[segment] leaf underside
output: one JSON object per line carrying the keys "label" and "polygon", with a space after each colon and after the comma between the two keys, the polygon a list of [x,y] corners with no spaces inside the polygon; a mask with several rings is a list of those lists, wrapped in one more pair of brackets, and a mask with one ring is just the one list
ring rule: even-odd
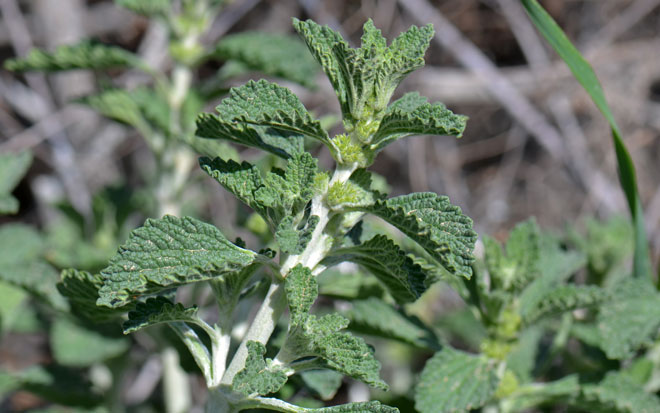
{"label": "leaf underside", "polygon": [[128,313],[128,320],[124,322],[122,326],[124,334],[132,333],[147,327],[162,323],[181,321],[182,322],[196,322],[197,306],[186,308],[180,303],[174,303],[165,297],[159,296],[150,298],[143,302],[139,302],[135,305],[135,309]]}

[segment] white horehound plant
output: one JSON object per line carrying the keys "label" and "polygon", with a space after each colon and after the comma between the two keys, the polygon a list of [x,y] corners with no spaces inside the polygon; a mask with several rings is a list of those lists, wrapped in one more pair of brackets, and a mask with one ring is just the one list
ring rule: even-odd
{"label": "white horehound plant", "polygon": [[[160,323],[168,324],[187,346],[203,374],[209,390],[208,412],[232,412],[255,408],[289,412],[392,412],[398,410],[375,401],[310,410],[267,396],[279,390],[291,375],[308,370],[329,369],[385,390],[388,386],[379,376],[380,364],[364,340],[344,331],[349,321],[339,314],[313,315],[309,313],[318,295],[317,276],[327,268],[348,260],[369,270],[390,293],[392,299],[401,304],[415,301],[435,279],[420,266],[439,265],[446,274],[462,278],[471,277],[472,252],[476,238],[471,220],[446,198],[432,193],[415,193],[389,199],[371,188],[371,174],[365,170],[384,146],[406,136],[425,134],[462,136],[467,117],[454,114],[440,103],[430,104],[418,93],[409,93],[390,104],[394,90],[406,75],[424,64],[424,55],[433,34],[431,26],[410,28],[389,45],[370,20],[365,24],[361,48],[353,49],[334,31],[310,21],[295,21],[294,25],[329,78],[340,102],[345,133],[331,138],[290,90],[263,80],[232,89],[213,114],[202,114],[197,121],[198,137],[221,139],[266,150],[286,160],[286,168],[263,173],[253,165],[221,159],[200,158],[201,168],[262,217],[274,235],[279,250],[254,251],[226,239],[218,228],[193,218],[169,216],[150,220],[134,231],[99,276],[71,270],[65,277],[99,293],[94,311],[109,313],[131,310],[123,327],[126,334]],[[243,293],[260,277],[270,277],[270,289],[228,364],[234,310]],[[424,254],[414,260],[384,234],[362,242],[351,230],[368,214],[381,218],[417,243]],[[173,302],[176,287],[203,281],[211,286],[219,308],[219,319],[212,326],[197,315],[197,308]],[[337,164],[333,174],[318,170],[317,161],[303,147],[305,137],[318,140],[329,148]],[[266,346],[279,320],[288,308],[289,319],[286,337],[274,358],[265,358]]]}

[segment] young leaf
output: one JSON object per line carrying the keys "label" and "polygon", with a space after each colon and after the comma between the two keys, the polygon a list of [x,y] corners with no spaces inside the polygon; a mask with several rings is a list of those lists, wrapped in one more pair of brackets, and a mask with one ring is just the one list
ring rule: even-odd
{"label": "young leaf", "polygon": [[27,171],[32,162],[32,156],[30,152],[25,151],[17,154],[0,154],[0,214],[14,214],[18,212],[19,206],[18,200],[10,194],[18,184]]}
{"label": "young leaf", "polygon": [[99,290],[103,284],[103,278],[98,274],[92,274],[88,272],[71,269],[62,271],[60,281],[56,286],[61,295],[67,298],[73,313],[90,321],[103,322],[112,320],[133,309],[133,305],[116,308],[110,308],[103,306],[98,306],[96,303],[99,297]]}
{"label": "young leaf", "polygon": [[255,341],[250,341],[247,343],[248,353],[248,357],[246,361],[245,368],[237,373],[233,380],[232,385],[232,389],[247,396],[256,395],[266,395],[278,391],[286,382],[288,377],[284,369],[280,366],[273,365],[271,359],[263,359],[267,348],[262,344]]}
{"label": "young leaf", "polygon": [[122,337],[110,337],[103,335],[96,331],[83,327],[64,318],[57,318],[54,323],[51,329],[50,342],[54,357],[57,362],[62,365],[72,367],[86,367],[109,359],[120,355],[127,351],[130,347],[130,341]]}
{"label": "young leaf", "polygon": [[248,69],[294,81],[308,87],[315,87],[315,76],[318,70],[318,66],[305,47],[299,40],[287,35],[259,32],[242,32],[221,37],[212,56],[227,60],[239,62]]}
{"label": "young leaf", "polygon": [[473,251],[477,235],[472,229],[472,220],[463,214],[460,208],[451,204],[448,197],[438,195],[434,193],[414,193],[377,202],[371,206],[360,210],[376,215],[392,225],[416,242],[444,267],[451,274],[469,279],[472,275],[471,265],[474,260]]}
{"label": "young leaf", "polygon": [[399,413],[399,409],[384,405],[377,401],[371,401],[369,402],[359,402],[317,409],[307,409],[311,413]]}
{"label": "young leaf", "polygon": [[465,412],[481,407],[490,400],[498,386],[498,379],[495,371],[496,365],[491,361],[482,356],[468,354],[445,346],[429,360],[423,370],[418,384],[415,389],[415,407],[421,413]]}
{"label": "young leaf", "polygon": [[128,320],[124,322],[122,326],[124,334],[132,333],[147,327],[162,323],[179,321],[184,322],[197,323],[197,306],[186,308],[180,303],[174,303],[162,296],[149,298],[144,302],[137,302],[134,309],[128,313]]}
{"label": "young leaf", "polygon": [[340,331],[346,328],[348,320],[337,314],[331,314],[318,318],[310,313],[311,307],[318,295],[318,286],[315,278],[309,269],[298,265],[291,270],[286,278],[285,288],[290,310],[290,318],[289,329],[286,340],[277,358],[290,363],[302,358],[311,357],[319,357],[322,361],[321,366],[332,369],[362,381],[372,386],[387,390],[387,385],[379,377],[380,363],[373,357],[373,352],[362,339]]}
{"label": "young leaf", "polygon": [[5,66],[7,70],[20,72],[37,70],[42,71],[58,71],[78,69],[104,69],[120,67],[145,67],[143,63],[138,56],[119,47],[109,46],[88,41],[84,41],[78,44],[58,46],[53,53],[33,48],[26,57],[6,60]]}
{"label": "young leaf", "polygon": [[[319,121],[313,119],[296,96],[287,89],[265,80],[261,80],[257,82],[251,81],[244,85],[230,90],[230,96],[222,101],[216,108],[218,115],[210,114],[203,114],[198,117],[196,134],[203,138],[226,139],[241,144],[262,149],[283,157],[287,157],[302,151],[301,143],[297,141],[293,143],[285,141],[291,136],[295,137],[306,136],[316,139],[332,147],[332,143]],[[276,142],[278,137],[285,142]]]}
{"label": "young leaf", "polygon": [[352,301],[352,308],[347,315],[350,321],[349,329],[359,333],[382,337],[397,340],[411,345],[418,348],[425,349],[440,350],[440,345],[438,339],[433,331],[422,323],[418,318],[409,316],[378,298],[372,297],[365,300]]}
{"label": "young leaf", "polygon": [[572,400],[580,393],[580,385],[577,374],[570,375],[558,380],[541,384],[533,384],[528,387],[522,387],[507,398],[505,404],[510,411],[534,411],[533,407],[542,405],[555,404],[564,404],[568,401]]}
{"label": "young leaf", "polygon": [[293,217],[289,216],[283,218],[279,224],[275,236],[282,253],[293,254],[298,254],[302,253],[311,239],[312,234],[319,221],[319,216],[313,215],[303,223],[296,227]]}
{"label": "young leaf", "polygon": [[596,385],[589,385],[583,386],[581,395],[586,403],[586,407],[593,411],[615,411],[621,413],[650,413],[660,411],[660,400],[657,396],[647,393],[643,387],[634,382],[624,374],[617,372],[611,372],[606,375],[605,379]]}
{"label": "young leaf", "polygon": [[323,261],[324,265],[329,266],[348,261],[361,265],[368,270],[382,282],[397,302],[402,303],[414,302],[426,291],[426,276],[421,267],[413,263],[412,259],[385,235],[377,235],[366,242],[355,246],[336,249]]}
{"label": "young leaf", "polygon": [[148,16],[152,16],[163,15],[171,9],[171,0],[114,0],[118,5],[126,8],[136,13]]}
{"label": "young leaf", "polygon": [[609,358],[622,359],[632,356],[637,349],[644,345],[649,344],[657,334],[660,323],[660,295],[649,281],[645,279],[627,280],[613,287],[613,297],[601,307],[597,322],[601,337],[601,346]]}
{"label": "young leaf", "polygon": [[466,126],[467,117],[463,115],[457,115],[447,109],[445,105],[441,103],[428,104],[424,98],[424,103],[413,108],[411,103],[419,103],[419,99],[405,96],[406,101],[391,105],[381,121],[378,129],[371,139],[371,149],[377,152],[396,140],[413,135],[451,135],[460,138]]}
{"label": "young leaf", "polygon": [[581,308],[593,307],[607,301],[611,295],[608,291],[596,286],[586,285],[582,286],[570,284],[561,286],[546,292],[543,298],[539,301],[537,306],[534,311],[525,313],[524,320],[527,324],[545,316],[570,311]]}
{"label": "young leaf", "polygon": [[181,285],[221,277],[227,273],[238,271],[254,262],[258,258],[256,253],[239,247],[228,241],[216,227],[189,217],[179,218],[166,215],[163,219],[148,219],[144,226],[131,232],[128,240],[111,260],[109,266],[101,272],[103,279],[103,285],[99,292],[98,304],[113,307],[122,306],[140,296],[152,294]]}
{"label": "young leaf", "polygon": [[511,232],[506,245],[505,255],[496,241],[489,237],[484,237],[484,243],[486,252],[485,261],[491,280],[491,290],[519,291],[526,286],[529,282],[537,277],[539,272],[539,256],[540,252],[539,239],[539,231],[535,221],[529,220],[516,226]]}

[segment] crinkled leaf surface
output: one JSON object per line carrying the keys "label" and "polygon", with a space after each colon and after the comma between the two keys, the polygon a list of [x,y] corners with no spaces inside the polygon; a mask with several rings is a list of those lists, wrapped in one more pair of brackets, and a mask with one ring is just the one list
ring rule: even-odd
{"label": "crinkled leaf surface", "polygon": [[293,217],[284,217],[278,226],[275,235],[275,237],[282,253],[293,254],[298,254],[302,253],[311,239],[314,230],[319,221],[318,216],[314,215],[309,217],[310,218],[296,227]]}
{"label": "crinkled leaf surface", "polygon": [[318,71],[318,66],[302,42],[295,38],[287,35],[261,32],[243,32],[224,36],[215,47],[214,56],[227,60],[231,60],[239,62],[249,69],[276,76],[296,82],[309,87],[314,87],[315,76]]}
{"label": "crinkled leaf surface", "polygon": [[605,379],[595,385],[582,386],[582,395],[591,411],[613,411],[621,413],[652,413],[660,411],[660,400],[657,396],[648,393],[639,385],[623,374],[618,372],[611,372],[606,375]]}
{"label": "crinkled leaf surface", "polygon": [[233,161],[225,161],[219,158],[212,160],[208,158],[201,158],[200,163],[203,169],[227,189],[262,216],[270,225],[272,230],[279,233],[284,248],[293,250],[304,244],[308,234],[312,231],[318,218],[309,217],[305,222],[294,223],[294,217],[301,212],[314,195],[314,183],[318,172],[317,161],[308,153],[304,152],[293,156],[288,160],[286,170],[282,173],[275,171],[269,173],[262,177],[260,171],[254,166],[246,162],[239,164]]}
{"label": "crinkled leaf surface", "polygon": [[528,323],[545,316],[570,311],[581,308],[593,307],[601,304],[609,300],[611,296],[609,292],[597,286],[579,285],[570,284],[557,287],[547,292],[539,302],[534,310],[525,314],[524,321]]}
{"label": "crinkled leaf surface", "polygon": [[109,266],[102,271],[103,285],[99,292],[98,304],[113,307],[122,306],[140,296],[153,294],[166,289],[189,283],[221,277],[225,274],[238,271],[254,262],[257,258],[257,253],[239,247],[228,241],[216,227],[189,217],[179,218],[172,216],[166,216],[161,219],[148,219],[144,226],[131,232],[128,240],[111,260]]}
{"label": "crinkled leaf surface", "polygon": [[359,120],[371,113],[384,110],[397,86],[406,75],[424,65],[424,55],[434,31],[430,25],[420,28],[414,26],[400,35],[388,46],[386,40],[370,19],[364,24],[361,47],[357,49],[350,48],[338,33],[326,26],[321,26],[310,20],[304,21],[294,20],[294,26],[307,44],[310,50],[325,72],[334,88],[340,102],[345,125],[350,132]]}
{"label": "crinkled leaf surface", "polygon": [[382,282],[398,303],[415,302],[426,290],[426,276],[419,265],[414,264],[413,260],[390,239],[384,235],[377,235],[367,241],[355,246],[336,249],[323,261],[323,265],[334,265],[344,261],[348,261],[359,264],[368,270]]}
{"label": "crinkled leaf surface", "polygon": [[463,214],[460,208],[451,204],[448,197],[438,195],[434,193],[415,193],[376,202],[371,206],[359,210],[376,215],[392,225],[416,242],[445,268],[451,274],[469,279],[472,275],[471,265],[474,260],[473,251],[477,236],[472,227],[472,220]]}
{"label": "crinkled leaf surface", "polygon": [[387,111],[371,141],[371,148],[377,151],[382,149],[389,144],[404,137],[414,135],[451,135],[460,138],[466,126],[467,117],[463,115],[457,115],[447,109],[445,105],[441,103],[430,104],[416,92],[412,92],[405,95],[388,107]]}
{"label": "crinkled leaf surface", "polygon": [[423,349],[440,350],[440,345],[438,339],[432,330],[423,324],[419,319],[408,315],[382,300],[375,297],[371,297],[365,300],[352,301],[352,309],[348,311],[347,315],[350,320],[349,329],[356,332],[397,340]]}
{"label": "crinkled leaf surface", "polygon": [[397,413],[400,411],[396,408],[384,405],[377,401],[371,401],[369,402],[359,402],[317,409],[310,409],[309,412],[316,413]]}
{"label": "crinkled leaf surface", "polygon": [[652,284],[646,279],[635,279],[622,282],[612,287],[612,298],[601,306],[597,322],[601,337],[601,346],[609,358],[622,359],[630,357],[643,345],[650,344],[657,334],[660,323],[660,295]]}
{"label": "crinkled leaf surface", "polygon": [[5,68],[12,71],[30,71],[34,70],[47,71],[54,71],[78,69],[103,69],[119,67],[138,67],[142,65],[139,57],[119,47],[105,45],[88,41],[84,41],[78,44],[58,46],[53,53],[37,49],[32,49],[25,58],[10,59],[5,64]]}
{"label": "crinkled leaf surface", "polygon": [[331,145],[329,138],[319,121],[313,119],[297,97],[287,89],[264,80],[258,82],[250,81],[243,86],[231,89],[229,96],[216,107],[217,115],[208,113],[200,115],[197,120],[197,135],[204,138],[225,139],[237,143],[262,149],[286,158],[303,151],[302,136],[308,136]]}
{"label": "crinkled leaf surface", "polygon": [[32,156],[30,152],[25,151],[17,154],[9,154],[11,153],[0,154],[0,214],[14,214],[18,211],[19,205],[18,200],[10,194],[18,184],[29,168],[32,162]]}
{"label": "crinkled leaf surface", "polygon": [[64,318],[57,318],[54,322],[50,334],[50,342],[53,355],[57,362],[65,366],[74,367],[83,367],[98,363],[120,355],[125,352],[130,348],[130,341],[123,337],[110,337],[72,322]]}
{"label": "crinkled leaf surface", "polygon": [[465,412],[482,406],[491,399],[498,385],[498,379],[495,372],[496,364],[484,357],[470,354],[446,347],[434,355],[426,364],[422,373],[418,384],[415,389],[415,407],[421,413]]}
{"label": "crinkled leaf surface", "polygon": [[315,278],[309,269],[299,265],[293,268],[287,276],[285,288],[290,310],[290,322],[286,341],[280,353],[286,354],[285,359],[291,362],[304,357],[318,357],[323,360],[326,367],[360,380],[372,386],[386,389],[387,385],[379,378],[380,363],[373,357],[373,351],[362,339],[341,331],[347,327],[349,321],[338,314],[331,314],[318,318],[310,313],[311,307],[318,295],[318,286]]}
{"label": "crinkled leaf surface", "polygon": [[278,391],[286,382],[288,378],[282,366],[274,366],[271,359],[263,359],[267,348],[262,344],[255,341],[250,341],[247,343],[248,353],[245,368],[237,373],[233,380],[232,385],[232,389],[247,396],[254,395],[266,395]]}
{"label": "crinkled leaf surface", "polygon": [[125,334],[132,333],[141,329],[161,323],[173,322],[177,321],[197,323],[197,307],[195,306],[188,308],[184,307],[182,303],[174,303],[165,297],[159,296],[150,298],[143,302],[137,302],[134,309],[128,313],[128,320],[123,323],[122,327]]}

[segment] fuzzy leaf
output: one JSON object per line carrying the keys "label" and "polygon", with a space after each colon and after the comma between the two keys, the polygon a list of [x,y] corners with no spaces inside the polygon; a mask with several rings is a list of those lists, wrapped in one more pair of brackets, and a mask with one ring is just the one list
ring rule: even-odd
{"label": "fuzzy leaf", "polygon": [[371,401],[369,402],[358,402],[335,406],[309,410],[310,413],[399,413],[399,409],[384,405],[377,401]]}
{"label": "fuzzy leaf", "polygon": [[37,70],[42,71],[57,71],[79,69],[104,69],[120,67],[141,67],[143,64],[137,56],[119,47],[109,46],[88,41],[84,41],[77,44],[58,46],[53,53],[33,48],[26,57],[6,60],[5,66],[7,70],[20,72]]}
{"label": "fuzzy leaf", "polygon": [[628,358],[643,345],[650,344],[657,334],[660,323],[660,294],[648,280],[644,279],[625,280],[613,287],[613,297],[601,307],[597,322],[601,337],[601,346],[609,358],[618,359]]}
{"label": "fuzzy leaf", "polygon": [[457,115],[447,109],[445,105],[441,103],[430,104],[426,102],[413,108],[413,105],[419,103],[419,99],[407,96],[403,102],[396,101],[387,111],[371,141],[371,149],[377,151],[382,149],[389,144],[399,139],[413,135],[451,135],[460,138],[466,126],[467,117],[463,115]]}
{"label": "fuzzy leaf", "polygon": [[385,109],[395,89],[407,74],[424,65],[424,55],[434,31],[430,25],[420,28],[413,26],[407,31],[398,36],[389,47],[380,30],[375,28],[372,21],[368,19],[363,28],[362,44],[359,49],[351,49],[338,33],[325,26],[321,26],[310,20],[304,22],[294,19],[294,26],[305,41],[316,60],[320,63],[334,88],[340,102],[345,125],[349,131],[355,127],[358,120]]}
{"label": "fuzzy leaf", "polygon": [[486,251],[485,263],[491,278],[491,290],[519,291],[539,275],[539,231],[535,221],[530,220],[517,225],[511,232],[504,253],[496,241],[489,237],[484,237],[484,243]]}
{"label": "fuzzy leaf", "polygon": [[201,168],[240,200],[261,215],[262,217],[267,218],[266,208],[259,203],[255,197],[255,191],[264,185],[260,171],[257,167],[246,162],[238,163],[232,160],[226,161],[220,158],[211,159],[203,156],[199,161]]}
{"label": "fuzzy leaf", "polygon": [[115,3],[136,13],[147,16],[152,16],[163,15],[171,9],[171,0],[115,0]]}
{"label": "fuzzy leaf", "polygon": [[204,138],[225,139],[244,145],[256,147],[286,158],[303,150],[300,136],[308,136],[331,146],[330,139],[319,121],[313,119],[296,96],[287,89],[265,80],[261,80],[257,82],[251,81],[240,87],[231,89],[229,96],[216,107],[217,115],[207,113],[199,116],[197,122],[197,135]]}
{"label": "fuzzy leaf", "polygon": [[352,308],[347,315],[350,320],[349,329],[355,332],[397,340],[409,344],[418,348],[440,350],[439,342],[434,332],[415,317],[407,316],[402,310],[398,310],[378,298],[371,297],[365,300],[353,301]]}
{"label": "fuzzy leaf", "polygon": [[319,216],[313,215],[307,220],[299,226],[295,227],[293,217],[284,217],[278,226],[275,236],[282,253],[293,254],[298,254],[302,253],[311,239],[314,230],[319,221]]}
{"label": "fuzzy leaf", "polygon": [[363,381],[369,385],[383,389],[387,389],[387,385],[379,377],[380,363],[373,357],[373,351],[362,339],[340,331],[347,327],[349,321],[338,314],[330,314],[319,318],[309,313],[312,305],[318,296],[318,286],[315,278],[309,269],[299,265],[293,268],[286,277],[285,288],[290,310],[290,323],[286,341],[280,354],[284,354],[284,359],[291,362],[301,358],[310,357],[318,357],[323,360],[324,366],[349,376]]}
{"label": "fuzzy leaf", "polygon": [[228,241],[216,227],[189,217],[179,218],[166,215],[163,219],[148,219],[144,226],[131,232],[128,240],[111,260],[109,266],[101,272],[103,279],[103,285],[99,292],[98,304],[113,307],[122,306],[140,296],[153,294],[166,289],[189,283],[207,280],[222,276],[227,273],[238,271],[254,262],[258,258],[256,253],[239,247]]}
{"label": "fuzzy leaf", "polygon": [[56,286],[61,295],[67,298],[70,304],[73,313],[90,321],[103,322],[114,319],[133,309],[133,305],[116,308],[110,308],[103,306],[98,306],[96,303],[99,297],[99,290],[103,284],[103,278],[98,274],[94,274],[84,271],[80,271],[73,269],[62,270],[60,282]]}
{"label": "fuzzy leaf", "polygon": [[434,193],[414,193],[408,195],[391,198],[384,201],[378,201],[373,205],[367,208],[360,208],[360,210],[376,215],[392,225],[419,244],[451,274],[469,279],[472,275],[471,265],[474,260],[473,251],[477,235],[472,229],[472,220],[463,214],[460,208],[451,204],[448,197],[438,195]]}
{"label": "fuzzy leaf", "polygon": [[498,385],[498,380],[495,370],[497,365],[482,356],[473,355],[446,347],[434,355],[427,363],[423,370],[418,384],[415,390],[415,407],[420,413],[464,412],[481,407],[491,399]]}
{"label": "fuzzy leaf", "polygon": [[639,385],[623,374],[615,372],[610,372],[606,376],[599,384],[583,386],[582,395],[586,402],[586,407],[593,411],[611,411],[619,413],[652,413],[660,411],[660,400],[657,396],[648,393]]}
{"label": "fuzzy leaf", "polygon": [[515,393],[507,398],[507,407],[514,411],[522,412],[535,411],[534,406],[548,405],[565,404],[567,400],[572,400],[579,394],[580,388],[580,384],[576,373],[555,381],[548,382],[541,385],[534,384],[533,390],[527,392],[523,390]]}
{"label": "fuzzy leaf", "polygon": [[248,351],[248,356],[246,361],[245,368],[237,373],[233,380],[232,389],[247,396],[254,395],[266,395],[278,391],[286,382],[288,378],[284,370],[280,367],[273,365],[270,359],[263,359],[266,352],[266,347],[261,343],[254,341],[248,341],[247,345]]}
{"label": "fuzzy leaf", "polygon": [[297,39],[290,36],[263,32],[243,32],[224,36],[215,47],[214,56],[226,60],[238,61],[248,69],[294,81],[308,87],[314,87],[315,76],[318,70],[318,66],[307,50],[304,44]]}
{"label": "fuzzy leaf", "polygon": [[32,156],[30,152],[25,151],[17,154],[9,154],[11,153],[0,154],[0,214],[14,214],[18,212],[19,206],[18,200],[10,194],[26,173],[32,162]]}
{"label": "fuzzy leaf", "polygon": [[336,249],[323,261],[324,265],[330,266],[346,261],[353,262],[362,266],[368,270],[382,282],[398,303],[414,302],[426,291],[426,276],[419,265],[414,264],[412,259],[391,240],[386,235],[377,235],[366,242],[355,246]]}
{"label": "fuzzy leaf", "polygon": [[173,322],[177,321],[197,323],[197,306],[186,308],[180,303],[174,303],[162,296],[149,298],[144,302],[138,302],[133,310],[128,313],[128,320],[124,322],[122,326],[124,334],[132,333],[147,327],[162,323]]}
{"label": "fuzzy leaf", "polygon": [[547,292],[539,302],[534,311],[525,314],[524,321],[529,324],[535,320],[545,316],[574,310],[576,309],[596,306],[610,299],[610,294],[605,290],[596,286],[580,286],[571,284],[560,286]]}
{"label": "fuzzy leaf", "polygon": [[72,367],[83,367],[90,366],[96,363],[102,362],[122,354],[130,348],[130,341],[123,337],[110,337],[103,335],[96,331],[81,326],[70,321],[65,318],[57,318],[54,322],[50,334],[50,342],[54,357],[57,362],[62,365]]}

